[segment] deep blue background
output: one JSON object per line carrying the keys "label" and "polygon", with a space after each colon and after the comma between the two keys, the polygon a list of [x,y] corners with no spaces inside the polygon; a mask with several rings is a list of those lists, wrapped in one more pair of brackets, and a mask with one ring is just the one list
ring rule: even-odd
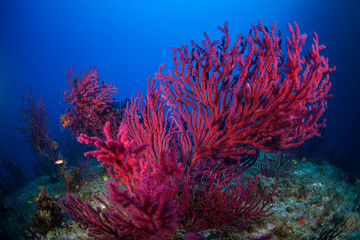
{"label": "deep blue background", "polygon": [[61,90],[65,90],[66,69],[72,64],[76,71],[91,66],[98,68],[102,80],[114,83],[118,88],[117,100],[137,94],[137,90],[146,91],[146,78],[157,71],[159,66],[165,62],[169,68],[172,63],[172,53],[169,48],[184,43],[189,44],[190,40],[201,41],[205,31],[213,39],[221,36],[216,27],[228,20],[230,32],[232,37],[241,32],[247,34],[251,26],[261,20],[269,27],[275,20],[284,37],[289,36],[286,23],[296,21],[302,33],[308,33],[308,47],[315,30],[318,34],[320,41],[328,47],[322,53],[330,59],[330,65],[338,68],[331,76],[333,99],[329,100],[326,115],[328,122],[328,131],[331,144],[340,148],[352,161],[359,162],[359,128],[360,104],[358,94],[360,87],[360,39],[360,1],[297,0],[277,1],[197,1],[193,0],[179,1],[83,1],[53,1],[45,0],[19,1],[3,0],[0,4],[0,153],[0,159],[6,156],[26,169],[26,176],[31,177],[33,156],[23,137],[18,131],[22,96],[28,96],[30,89],[47,104],[52,118],[51,132],[56,136],[59,131],[59,117],[66,106],[58,104],[61,100]]}

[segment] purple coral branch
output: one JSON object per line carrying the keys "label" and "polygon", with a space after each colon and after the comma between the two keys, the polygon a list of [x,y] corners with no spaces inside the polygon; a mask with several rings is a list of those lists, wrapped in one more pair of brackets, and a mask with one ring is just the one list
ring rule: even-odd
{"label": "purple coral branch", "polygon": [[108,183],[108,194],[103,194],[106,201],[93,194],[94,199],[101,203],[106,210],[102,211],[99,207],[95,209],[85,202],[80,201],[77,197],[67,196],[68,204],[63,198],[61,201],[66,211],[72,220],[79,223],[80,226],[89,229],[89,235],[101,239],[111,239],[115,238],[134,239],[163,239],[167,237],[175,231],[178,223],[178,206],[176,200],[177,187],[182,175],[183,169],[182,164],[176,163],[177,158],[175,149],[171,151],[169,157],[164,153],[160,153],[160,158],[157,166],[152,166],[150,162],[141,157],[145,147],[133,148],[134,141],[130,140],[126,126],[121,123],[115,140],[111,135],[109,123],[106,123],[104,127],[104,133],[106,140],[81,134],[78,141],[94,145],[99,149],[84,154],[97,157],[103,166],[111,166],[109,172],[115,177],[125,184],[125,190],[119,190],[118,184],[114,182]]}

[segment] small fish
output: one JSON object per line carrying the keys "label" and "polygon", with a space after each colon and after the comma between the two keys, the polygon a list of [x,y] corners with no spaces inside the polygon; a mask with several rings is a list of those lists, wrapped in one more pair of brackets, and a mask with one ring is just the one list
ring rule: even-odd
{"label": "small fish", "polygon": [[304,156],[302,159],[303,163],[304,162],[307,160]]}
{"label": "small fish", "polygon": [[104,181],[108,181],[109,180],[107,176],[104,176],[103,179]]}
{"label": "small fish", "polygon": [[59,195],[55,195],[54,197],[55,199],[59,198]]}
{"label": "small fish", "polygon": [[69,120],[66,115],[61,115],[60,117],[60,121],[62,128],[64,128],[68,126],[70,122],[70,118]]}
{"label": "small fish", "polygon": [[55,164],[59,164],[58,165],[63,163],[64,162],[63,159],[58,159],[60,160],[55,161]]}
{"label": "small fish", "polygon": [[304,219],[299,220],[299,224],[302,225],[306,225],[306,221],[305,223],[306,218]]}
{"label": "small fish", "polygon": [[29,200],[28,202],[27,200],[27,203],[32,204],[33,202]]}
{"label": "small fish", "polygon": [[297,161],[295,160],[292,162],[295,164],[297,164]]}
{"label": "small fish", "polygon": [[58,148],[58,143],[56,141],[52,141],[52,148],[55,150],[59,149]]}

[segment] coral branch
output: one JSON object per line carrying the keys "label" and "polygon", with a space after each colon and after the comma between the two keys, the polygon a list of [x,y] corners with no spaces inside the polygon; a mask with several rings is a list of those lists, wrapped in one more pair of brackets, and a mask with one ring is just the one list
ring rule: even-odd
{"label": "coral branch", "polygon": [[157,166],[152,166],[150,162],[140,157],[146,145],[136,148],[133,147],[134,141],[130,140],[125,124],[120,125],[116,139],[113,139],[110,130],[110,123],[106,122],[104,129],[104,133],[106,140],[81,134],[78,140],[85,143],[95,145],[97,150],[84,154],[87,156],[91,155],[101,161],[103,166],[109,166],[109,171],[112,177],[119,180],[126,185],[126,190],[119,190],[118,185],[113,182],[108,183],[108,195],[103,194],[109,203],[94,195],[92,196],[105,207],[107,211],[101,211],[99,208],[95,209],[88,204],[81,201],[68,195],[68,204],[62,198],[62,203],[72,220],[79,222],[82,227],[89,229],[90,235],[99,239],[130,239],[163,239],[167,237],[176,230],[178,215],[178,206],[175,201],[179,183],[182,176],[183,169],[182,165],[175,162],[177,158],[175,149],[171,151],[169,156],[162,152],[158,161]]}
{"label": "coral branch", "polygon": [[146,144],[150,146],[144,150],[144,157],[148,161],[150,161],[153,166],[157,166],[157,160],[159,159],[162,152],[170,152],[173,145],[174,147],[174,142],[175,136],[178,132],[173,122],[170,121],[170,109],[166,106],[166,102],[161,96],[161,90],[157,88],[154,83],[154,79],[148,78],[148,91],[145,99],[140,93],[139,93],[137,98],[132,98],[125,111],[124,118],[124,122],[128,127],[128,132],[130,136],[135,142],[136,147]]}
{"label": "coral branch", "polygon": [[112,134],[110,128],[110,122],[107,122],[104,127],[104,134],[106,138],[105,141],[97,137],[90,137],[85,134],[81,134],[78,138],[78,141],[82,143],[91,144],[99,149],[85,153],[85,157],[92,156],[98,159],[103,167],[107,167],[110,174],[113,179],[118,180],[127,185],[127,186],[131,192],[134,192],[134,187],[132,183],[132,179],[134,178],[135,168],[140,168],[138,160],[137,155],[144,151],[147,145],[143,145],[135,149],[134,146],[134,140],[129,140],[128,132],[127,131],[127,127],[123,124],[120,125],[116,139],[113,139]]}
{"label": "coral branch", "polygon": [[206,35],[201,47],[191,41],[192,47],[191,51],[185,44],[180,48],[173,48],[175,66],[173,72],[169,71],[168,75],[162,74],[162,65],[155,77],[161,81],[161,87],[168,105],[172,107],[174,112],[172,117],[181,133],[178,142],[180,143],[185,162],[190,166],[194,165],[197,160],[206,157],[224,158],[228,157],[239,158],[244,154],[254,154],[256,150],[261,149],[269,151],[297,146],[301,144],[306,140],[318,134],[319,127],[325,127],[325,122],[318,123],[320,117],[324,111],[326,100],[332,96],[328,94],[331,85],[328,74],[335,69],[328,66],[328,60],[321,56],[319,52],[324,46],[319,46],[317,35],[315,35],[313,46],[309,53],[301,55],[306,35],[301,35],[295,23],[295,30],[289,25],[291,36],[287,41],[287,51],[285,56],[281,54],[281,46],[280,33],[275,35],[275,23],[269,32],[260,21],[258,26],[254,26],[246,38],[239,34],[235,43],[231,48],[227,23],[223,28],[219,28],[225,35],[221,41],[213,41]]}
{"label": "coral branch", "polygon": [[[62,126],[65,127],[70,126],[71,131],[74,136],[79,136],[80,133],[84,133],[99,136],[99,135],[105,122],[110,121],[115,127],[115,118],[120,123],[123,111],[123,106],[115,102],[113,98],[117,89],[110,84],[103,82],[100,83],[99,78],[98,71],[93,67],[84,73],[80,72],[76,77],[72,67],[71,66],[67,72],[67,77],[68,91],[63,91],[63,102],[68,104],[65,114],[61,116]],[[113,132],[117,130],[117,124]]]}
{"label": "coral branch", "polygon": [[169,198],[167,186],[161,185],[154,189],[149,190],[151,183],[144,179],[143,187],[138,190],[143,194],[135,195],[125,190],[119,190],[116,183],[112,182],[108,183],[108,195],[103,196],[110,202],[105,204],[105,201],[94,195],[93,196],[105,209],[103,212],[100,207],[94,208],[87,202],[82,202],[78,197],[72,197],[69,193],[67,196],[67,203],[64,199],[60,199],[62,203],[72,220],[77,222],[82,228],[86,228],[89,232],[89,236],[99,239],[164,239],[175,231],[177,224],[177,206],[173,200]]}
{"label": "coral branch", "polygon": [[24,118],[23,117],[22,121],[24,125],[21,129],[26,138],[30,145],[36,157],[42,160],[46,159],[47,160],[55,162],[56,160],[56,143],[50,138],[48,129],[49,119],[48,111],[45,105],[41,101],[35,102],[35,97],[30,93],[28,98],[22,100],[22,110]]}
{"label": "coral branch", "polygon": [[227,226],[234,226],[241,229],[248,228],[255,223],[261,221],[266,217],[272,214],[271,210],[273,206],[272,199],[276,189],[276,184],[271,191],[266,188],[260,190],[258,182],[259,177],[251,178],[246,178],[242,176],[232,174],[228,175],[223,174],[217,175],[209,171],[205,172],[199,179],[190,178],[183,190],[179,200],[181,202],[180,209],[183,225],[188,229],[196,232],[200,230],[216,228],[220,229]]}

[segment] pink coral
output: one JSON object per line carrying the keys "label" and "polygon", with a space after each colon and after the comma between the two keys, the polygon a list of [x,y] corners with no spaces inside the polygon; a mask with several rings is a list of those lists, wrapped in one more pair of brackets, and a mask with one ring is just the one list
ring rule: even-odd
{"label": "pink coral", "polygon": [[175,66],[173,72],[169,71],[167,75],[162,73],[163,65],[155,77],[162,81],[163,97],[167,100],[167,104],[172,107],[174,112],[172,117],[180,131],[179,140],[185,162],[191,167],[200,159],[207,157],[223,158],[230,157],[240,157],[244,154],[254,154],[256,150],[261,149],[269,151],[297,146],[301,144],[306,140],[318,134],[319,127],[325,127],[325,122],[317,123],[325,109],[326,100],[332,96],[328,94],[331,85],[329,81],[329,73],[335,69],[328,66],[328,60],[321,56],[319,52],[325,46],[319,45],[317,34],[313,40],[312,49],[306,54],[302,54],[302,48],[305,42],[306,35],[300,35],[298,27],[295,23],[295,30],[289,25],[291,37],[287,39],[286,50],[286,55],[281,55],[281,46],[280,33],[275,35],[275,23],[269,32],[260,22],[258,26],[253,26],[248,37],[238,36],[234,45],[230,47],[230,41],[227,22],[224,28],[218,27],[225,35],[221,40],[211,41],[207,34],[201,46],[191,41],[192,49],[185,45],[180,48],[172,48]]}
{"label": "pink coral", "polygon": [[56,161],[56,147],[54,147],[55,142],[50,137],[48,127],[49,121],[49,117],[48,110],[43,102],[40,100],[36,102],[35,100],[35,96],[30,93],[28,98],[22,100],[22,110],[24,118],[23,117],[22,121],[24,125],[21,129],[26,138],[30,145],[36,157],[42,160],[46,160],[54,162]]}
{"label": "pink coral", "polygon": [[106,121],[114,121],[114,119],[121,116],[121,110],[113,104],[115,104],[113,97],[116,92],[116,88],[110,83],[100,82],[98,72],[94,67],[90,67],[88,71],[84,73],[80,71],[78,75],[75,76],[75,72],[71,66],[67,72],[67,77],[68,91],[63,91],[63,102],[68,104],[65,114],[61,118],[63,127],[70,126],[71,131],[74,136],[77,136],[81,133],[85,133],[98,136],[101,134],[102,128]]}
{"label": "pink coral", "polygon": [[164,239],[176,230],[178,219],[178,206],[175,201],[177,190],[177,186],[176,182],[180,182],[183,170],[182,164],[176,162],[176,154],[175,150],[171,151],[169,156],[166,156],[164,152],[160,154],[160,158],[157,166],[152,166],[150,162],[140,157],[146,146],[146,144],[138,148],[133,148],[134,141],[130,139],[125,125],[121,124],[119,128],[117,136],[114,140],[110,131],[110,123],[106,122],[104,129],[104,133],[106,140],[81,134],[78,140],[85,143],[95,145],[97,150],[84,154],[87,156],[94,156],[101,162],[103,166],[109,166],[109,171],[114,179],[119,179],[127,187],[123,190],[119,190],[118,185],[114,182],[108,183],[108,195],[103,194],[109,203],[107,203],[95,195],[92,196],[104,205],[106,209],[104,212],[99,209],[95,209],[88,204],[81,201],[76,197],[68,195],[67,202],[62,198],[62,203],[72,220],[79,222],[80,225],[89,229],[90,235],[99,239],[118,239],[115,237],[138,239]]}
{"label": "pink coral", "polygon": [[[318,129],[325,126],[325,122],[318,122],[325,109],[326,100],[331,97],[330,91],[329,73],[336,68],[329,68],[328,61],[318,52],[325,46],[319,45],[316,34],[311,49],[307,54],[301,54],[306,36],[300,34],[296,24],[294,29],[289,25],[291,36],[287,41],[285,55],[281,55],[280,33],[275,35],[275,23],[270,31],[260,23],[254,26],[247,37],[238,36],[235,44],[231,47],[227,24],[221,30],[225,35],[221,40],[211,41],[206,34],[201,46],[193,42],[191,51],[185,44],[182,48],[173,48],[175,68],[166,75],[162,73],[162,65],[154,79],[148,79],[149,90],[145,100],[141,94],[126,107],[126,114],[115,138],[112,133],[110,123],[106,123],[104,129],[105,140],[81,134],[78,141],[93,145],[98,149],[85,154],[97,158],[117,182],[108,184],[109,195],[102,194],[108,201],[93,196],[106,207],[105,212],[68,195],[68,201],[61,201],[72,219],[89,229],[90,235],[100,239],[128,238],[159,239],[168,237],[176,228],[178,219],[187,227],[196,231],[221,225],[245,227],[261,220],[271,214],[272,199],[276,186],[271,190],[260,189],[257,183],[260,177],[246,178],[242,175],[247,169],[244,155],[256,156],[260,149],[269,153],[300,145],[307,139],[319,134]],[[125,189],[119,191],[117,183],[124,183]],[[157,88],[153,80],[160,80],[161,87]]]}
{"label": "pink coral", "polygon": [[151,144],[151,146],[144,151],[144,155],[147,160],[151,162],[152,165],[156,166],[161,152],[170,152],[172,147],[175,145],[175,137],[178,132],[175,126],[174,122],[170,121],[170,117],[171,113],[169,108],[168,108],[165,100],[162,96],[161,90],[155,84],[154,79],[150,78],[148,80],[148,91],[146,97],[145,97],[139,93],[137,98],[132,97],[132,98],[125,111],[124,118],[124,122],[128,128],[128,133],[135,142],[136,147],[145,144]]}
{"label": "pink coral", "polygon": [[255,223],[272,214],[270,210],[273,208],[272,199],[276,189],[275,185],[270,191],[265,187],[263,190],[258,187],[259,176],[253,178],[231,173],[215,174],[210,171],[203,173],[198,179],[190,177],[185,185],[179,200],[183,204],[179,205],[182,218],[182,224],[187,230],[191,230],[195,232],[202,230],[215,228],[220,229],[227,226],[233,226],[240,229],[248,228]]}

